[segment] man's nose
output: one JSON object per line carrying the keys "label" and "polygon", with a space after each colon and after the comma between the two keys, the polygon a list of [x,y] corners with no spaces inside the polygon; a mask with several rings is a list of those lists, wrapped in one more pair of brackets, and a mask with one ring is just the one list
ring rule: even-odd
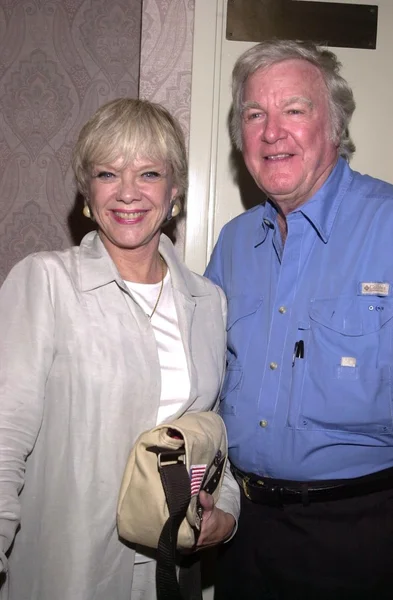
{"label": "man's nose", "polygon": [[265,126],[262,133],[263,140],[271,144],[275,143],[278,140],[285,137],[285,130],[283,129],[280,117],[275,115],[266,115]]}

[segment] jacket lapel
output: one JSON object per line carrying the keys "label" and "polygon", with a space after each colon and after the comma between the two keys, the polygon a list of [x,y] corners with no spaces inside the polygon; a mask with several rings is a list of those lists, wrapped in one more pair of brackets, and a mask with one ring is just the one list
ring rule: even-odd
{"label": "jacket lapel", "polygon": [[163,257],[167,263],[170,270],[175,304],[177,312],[180,332],[182,339],[185,352],[190,380],[190,395],[188,400],[181,410],[181,414],[193,402],[198,393],[198,386],[197,373],[192,358],[194,353],[200,350],[193,347],[193,319],[200,297],[210,295],[209,289],[203,282],[203,280],[196,276],[180,261],[172,244],[165,234],[161,235],[159,250]]}

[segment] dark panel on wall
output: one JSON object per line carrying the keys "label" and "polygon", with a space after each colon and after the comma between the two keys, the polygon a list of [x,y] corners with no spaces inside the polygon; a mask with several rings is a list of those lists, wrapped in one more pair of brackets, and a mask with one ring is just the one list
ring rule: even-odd
{"label": "dark panel on wall", "polygon": [[271,38],[309,40],[327,46],[376,49],[378,11],[378,7],[374,5],[366,5],[288,0],[228,0],[226,36],[228,40],[245,41],[260,41]]}

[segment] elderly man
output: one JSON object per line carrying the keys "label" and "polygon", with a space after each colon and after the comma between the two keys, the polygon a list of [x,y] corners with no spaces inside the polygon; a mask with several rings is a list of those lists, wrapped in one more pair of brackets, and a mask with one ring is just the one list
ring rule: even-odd
{"label": "elderly man", "polygon": [[227,425],[232,469],[242,490],[242,510],[236,537],[222,550],[215,593],[217,599],[333,600],[393,598],[393,373],[393,185],[353,172],[347,163],[355,149],[347,129],[355,106],[351,89],[339,73],[340,66],[335,55],[312,44],[289,41],[275,41],[258,44],[239,58],[233,72],[233,112],[231,126],[234,143],[242,152],[247,169],[267,197],[267,202],[237,217],[223,228],[206,274],[225,290],[228,300],[228,370],[222,393],[221,413]]}

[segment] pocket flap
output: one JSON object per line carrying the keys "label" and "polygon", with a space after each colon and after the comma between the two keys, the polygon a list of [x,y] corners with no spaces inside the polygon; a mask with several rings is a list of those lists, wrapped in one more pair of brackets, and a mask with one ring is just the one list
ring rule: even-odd
{"label": "pocket flap", "polygon": [[242,295],[233,296],[228,298],[228,306],[227,329],[228,330],[240,319],[255,313],[258,309],[262,302],[263,298],[253,296],[249,294],[240,294]]}
{"label": "pocket flap", "polygon": [[376,331],[382,328],[393,316],[393,304],[392,299],[380,298],[344,297],[343,298],[321,299],[312,300],[310,305],[309,314],[311,319],[330,329],[349,336],[359,336],[368,334]]}

